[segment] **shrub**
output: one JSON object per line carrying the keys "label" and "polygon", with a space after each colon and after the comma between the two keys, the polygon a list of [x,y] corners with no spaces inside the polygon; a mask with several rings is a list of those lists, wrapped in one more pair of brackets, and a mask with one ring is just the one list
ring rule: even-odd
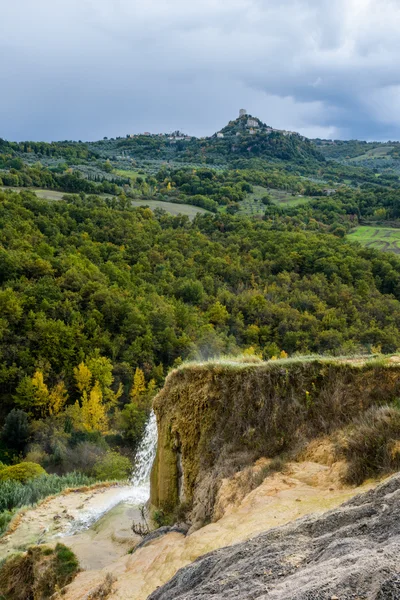
{"label": "shrub", "polygon": [[111,573],[107,573],[103,581],[94,589],[86,596],[88,600],[99,600],[108,598],[111,593],[113,589],[113,585],[116,579]]}
{"label": "shrub", "polygon": [[116,452],[112,451],[109,452],[96,463],[94,467],[94,474],[98,480],[120,480],[128,478],[132,471],[132,465],[130,459]]}
{"label": "shrub", "polygon": [[37,463],[29,462],[24,462],[18,464],[6,467],[0,470],[0,481],[13,480],[25,483],[27,480],[33,479],[42,475],[46,474],[45,470]]}
{"label": "shrub", "polygon": [[0,594],[8,600],[44,600],[52,597],[54,593],[72,581],[79,569],[79,565],[74,553],[62,544],[57,544],[54,550],[47,547],[32,547],[24,554],[12,556],[4,562],[0,569]]}
{"label": "shrub", "polygon": [[25,462],[33,462],[41,465],[42,466],[46,465],[49,461],[49,455],[41,449],[39,445],[35,445],[31,447],[25,457]]}
{"label": "shrub", "polygon": [[339,452],[348,460],[348,467],[345,476],[346,483],[359,484],[371,477],[400,470],[400,410],[395,407],[374,407],[370,409],[361,417],[355,420],[345,431],[337,445]]}
{"label": "shrub", "polygon": [[152,519],[153,521],[157,526],[159,528],[164,526],[168,526],[172,525],[174,521],[172,513],[165,512],[165,511],[161,509],[158,509],[153,511],[152,515]]}
{"label": "shrub", "polygon": [[137,446],[141,439],[149,413],[146,407],[140,407],[135,403],[128,403],[123,409],[119,415],[119,422],[118,424],[121,429],[126,440],[133,446]]}
{"label": "shrub", "polygon": [[55,419],[46,419],[46,421],[35,421],[32,425],[33,442],[29,447],[26,459],[41,464],[47,472],[56,473],[60,475],[74,471],[80,471],[90,475],[96,462],[109,448],[98,432],[93,433],[73,430],[67,434],[65,430],[65,424]]}
{"label": "shrub", "polygon": [[67,472],[71,470],[82,472],[89,475],[93,472],[95,466],[106,454],[107,445],[106,447],[104,443],[101,445],[87,441],[76,444],[76,446],[71,448],[69,447],[65,448],[63,456],[63,460],[60,465],[62,468],[62,472]]}

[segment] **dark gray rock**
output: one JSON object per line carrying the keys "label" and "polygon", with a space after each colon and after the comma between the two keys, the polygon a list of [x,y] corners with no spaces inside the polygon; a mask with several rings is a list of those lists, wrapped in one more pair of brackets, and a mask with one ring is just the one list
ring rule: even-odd
{"label": "dark gray rock", "polygon": [[167,534],[172,532],[179,533],[186,536],[188,532],[190,526],[185,523],[180,523],[172,526],[163,526],[153,531],[145,536],[139,544],[135,547],[135,551],[142,547],[147,545],[150,542]]}
{"label": "dark gray rock", "polygon": [[179,571],[171,581],[154,592],[147,600],[371,600],[400,600],[400,473],[375,489],[354,498],[336,509],[319,516],[306,517],[280,528],[276,528],[249,541],[212,552]]}

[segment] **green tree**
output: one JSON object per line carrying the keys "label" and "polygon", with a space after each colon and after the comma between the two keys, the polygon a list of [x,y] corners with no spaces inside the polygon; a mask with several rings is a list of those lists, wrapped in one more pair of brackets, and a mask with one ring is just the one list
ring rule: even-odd
{"label": "green tree", "polygon": [[18,409],[12,409],[5,419],[4,425],[1,431],[1,438],[6,446],[12,448],[18,452],[23,450],[27,443],[29,436],[29,422],[27,413]]}

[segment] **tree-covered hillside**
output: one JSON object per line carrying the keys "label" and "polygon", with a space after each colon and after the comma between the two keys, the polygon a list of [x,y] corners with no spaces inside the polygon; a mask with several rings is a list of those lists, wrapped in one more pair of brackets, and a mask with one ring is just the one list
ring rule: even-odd
{"label": "tree-covered hillside", "polygon": [[51,389],[63,381],[70,403],[79,397],[73,369],[96,356],[106,357],[112,364],[115,392],[121,382],[120,404],[127,402],[136,367],[142,368],[147,379],[160,379],[171,365],[188,357],[240,351],[250,346],[267,358],[280,352],[354,352],[380,346],[384,352],[394,352],[400,345],[400,261],[395,257],[361,249],[331,235],[302,231],[291,222],[269,219],[260,222],[226,216],[202,216],[191,223],[185,218],[152,213],[149,209],[112,209],[100,198],[72,196],[66,201],[51,203],[39,200],[28,192],[19,194],[1,193],[0,231],[1,333],[1,386],[3,411],[17,405],[21,383],[40,367]]}

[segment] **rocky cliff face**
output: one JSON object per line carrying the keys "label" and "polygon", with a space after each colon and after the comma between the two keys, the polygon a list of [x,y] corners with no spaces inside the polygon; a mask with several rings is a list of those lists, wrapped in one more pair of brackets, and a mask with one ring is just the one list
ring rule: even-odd
{"label": "rocky cliff face", "polygon": [[322,360],[293,360],[252,363],[219,362],[187,365],[171,373],[154,403],[159,433],[158,449],[151,480],[151,503],[171,513],[183,502],[192,507],[191,518],[194,528],[214,518],[214,507],[216,495],[223,478],[228,477],[262,456],[270,458],[285,453],[292,453],[310,440],[340,429],[369,408],[386,404],[400,396],[400,364],[388,361]]}
{"label": "rocky cliff face", "polygon": [[249,541],[209,553],[178,572],[170,582],[152,594],[148,600],[243,600],[379,600],[400,600],[400,474],[375,489],[354,498],[340,507],[319,517],[305,517],[286,526],[273,529]]}

